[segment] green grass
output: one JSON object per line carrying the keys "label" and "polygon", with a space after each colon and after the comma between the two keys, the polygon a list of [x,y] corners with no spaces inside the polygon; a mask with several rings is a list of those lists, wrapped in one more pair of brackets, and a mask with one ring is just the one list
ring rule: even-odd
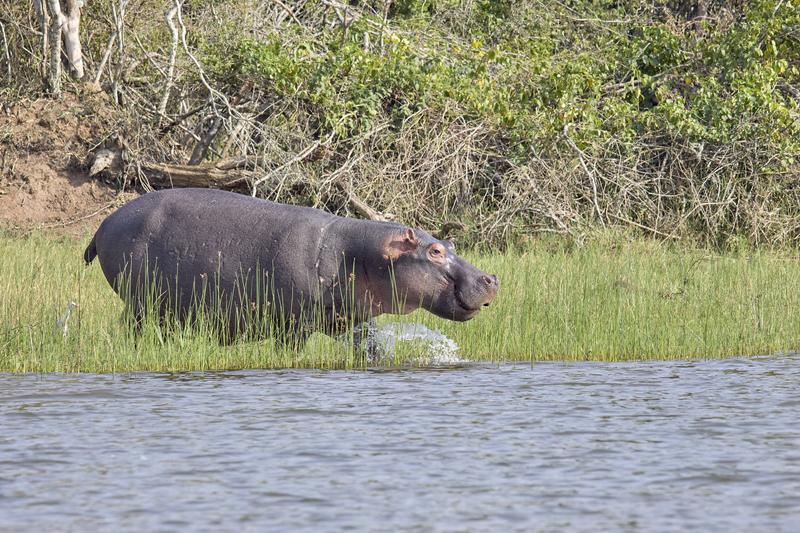
{"label": "green grass", "polygon": [[[530,244],[526,251],[464,255],[481,268],[498,275],[503,285],[494,304],[468,323],[452,323],[420,311],[405,317],[385,316],[382,321],[413,321],[437,329],[459,343],[461,357],[477,360],[604,360],[704,358],[762,354],[793,350],[800,347],[800,282],[800,258],[786,253],[764,252],[716,254],[709,251],[642,240],[631,240],[619,235],[599,235],[581,247],[563,240],[542,240]],[[87,240],[61,239],[43,235],[17,237],[0,234],[0,372],[76,371],[103,372],[289,367],[341,368],[363,365],[350,349],[321,334],[315,334],[302,352],[278,351],[270,340],[221,347],[207,333],[185,330],[163,337],[155,327],[148,325],[138,343],[121,317],[123,304],[104,280],[98,263],[85,268],[80,257]],[[54,325],[70,301],[78,302],[65,337]],[[420,347],[405,346],[395,362],[405,365]]]}

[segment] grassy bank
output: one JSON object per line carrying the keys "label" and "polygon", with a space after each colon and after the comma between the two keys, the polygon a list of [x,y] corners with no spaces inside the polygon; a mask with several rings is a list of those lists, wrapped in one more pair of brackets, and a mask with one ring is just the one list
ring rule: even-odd
{"label": "grassy bank", "polygon": [[[459,344],[461,357],[478,360],[608,360],[703,357],[761,354],[796,349],[800,344],[800,296],[794,288],[800,285],[800,260],[793,256],[765,252],[718,255],[701,250],[663,245],[651,241],[631,240],[619,236],[594,238],[582,246],[560,240],[534,242],[524,251],[501,254],[466,254],[474,263],[502,278],[502,288],[495,304],[469,323],[451,323],[420,311],[401,320],[419,322],[441,331]],[[0,235],[0,371],[92,371],[162,370],[264,367],[344,367],[361,365],[347,348],[317,333],[300,354],[278,352],[269,340],[222,347],[205,335],[185,331],[161,340],[154,327],[148,328],[138,344],[120,318],[123,306],[106,282],[97,263],[86,269],[80,259],[85,242],[44,236],[16,237]],[[69,320],[66,337],[55,325],[71,299],[80,304]],[[411,346],[400,350],[398,365],[420,348]],[[384,323],[399,317],[385,317]]]}

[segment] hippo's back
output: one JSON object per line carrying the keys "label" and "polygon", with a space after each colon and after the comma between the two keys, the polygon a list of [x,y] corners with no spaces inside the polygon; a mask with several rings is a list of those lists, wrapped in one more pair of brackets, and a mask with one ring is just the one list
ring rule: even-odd
{"label": "hippo's back", "polygon": [[337,217],[315,209],[284,205],[239,194],[209,189],[169,189],[146,194],[125,204],[103,221],[92,242],[107,280],[114,286],[120,274],[124,272],[137,276],[146,268],[151,273],[156,272],[182,293],[202,279],[218,279],[230,282],[248,270],[258,266],[274,274],[271,282],[289,286],[297,283],[297,273],[313,268],[316,256],[305,243],[317,244],[321,228]]}

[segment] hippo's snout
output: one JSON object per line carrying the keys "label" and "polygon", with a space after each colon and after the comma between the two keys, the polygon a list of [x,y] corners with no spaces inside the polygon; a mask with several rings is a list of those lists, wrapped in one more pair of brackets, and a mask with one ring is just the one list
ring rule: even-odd
{"label": "hippo's snout", "polygon": [[495,297],[499,288],[500,283],[496,275],[490,275],[486,274],[488,275],[484,275],[480,278],[480,282],[485,286],[485,296],[482,304],[481,305],[487,308]]}
{"label": "hippo's snout", "polygon": [[499,279],[495,276],[478,271],[475,275],[471,276],[459,287],[454,291],[454,298],[459,312],[453,314],[452,319],[460,321],[469,320],[478,314],[483,307],[488,307],[496,296],[499,288]]}

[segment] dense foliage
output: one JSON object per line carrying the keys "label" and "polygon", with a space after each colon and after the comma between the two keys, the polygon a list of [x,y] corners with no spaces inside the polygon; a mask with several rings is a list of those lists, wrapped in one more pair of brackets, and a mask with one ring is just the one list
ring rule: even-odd
{"label": "dense foliage", "polygon": [[[750,2],[441,0],[278,2],[189,0],[181,8],[188,46],[178,49],[178,68],[166,115],[172,119],[203,106],[181,121],[200,137],[217,118],[224,124],[205,158],[212,159],[237,154],[260,157],[256,167],[264,176],[258,194],[345,211],[353,193],[377,210],[407,222],[433,227],[453,218],[468,222],[471,242],[501,243],[545,230],[576,234],[596,225],[628,225],[660,237],[688,237],[720,245],[743,238],[755,243],[794,244],[800,237],[800,7],[793,1],[759,0]],[[177,127],[165,132],[152,104],[163,90],[171,36],[163,17],[170,1],[143,0],[127,6],[127,50],[114,55],[102,80],[123,106],[138,110],[136,156],[177,160],[185,159],[194,141]],[[83,22],[90,66],[96,66],[114,29],[110,0],[90,2]],[[29,72],[38,61],[18,47],[16,70]],[[35,43],[35,38],[6,24],[10,42]],[[26,15],[18,8],[5,18]]]}
{"label": "dense foliage", "polygon": [[[307,40],[293,32],[276,32],[263,40],[231,28],[205,42],[205,59],[215,78],[234,90],[250,81],[279,97],[301,99],[318,115],[321,130],[344,136],[366,132],[386,115],[399,122],[426,107],[457,117],[480,120],[502,133],[510,142],[530,149],[570,126],[581,140],[634,139],[654,134],[679,137],[696,142],[730,142],[759,139],[781,149],[798,149],[797,103],[793,89],[800,79],[800,11],[786,2],[754,2],[743,12],[720,12],[720,19],[688,23],[647,2],[625,8],[591,8],[592,2],[577,2],[584,10],[527,2],[477,2],[468,10],[457,11],[459,2],[396,1],[392,21],[381,33],[380,19],[360,18],[349,26],[345,37],[338,27]],[[363,35],[376,33],[384,44],[365,47]]]}

